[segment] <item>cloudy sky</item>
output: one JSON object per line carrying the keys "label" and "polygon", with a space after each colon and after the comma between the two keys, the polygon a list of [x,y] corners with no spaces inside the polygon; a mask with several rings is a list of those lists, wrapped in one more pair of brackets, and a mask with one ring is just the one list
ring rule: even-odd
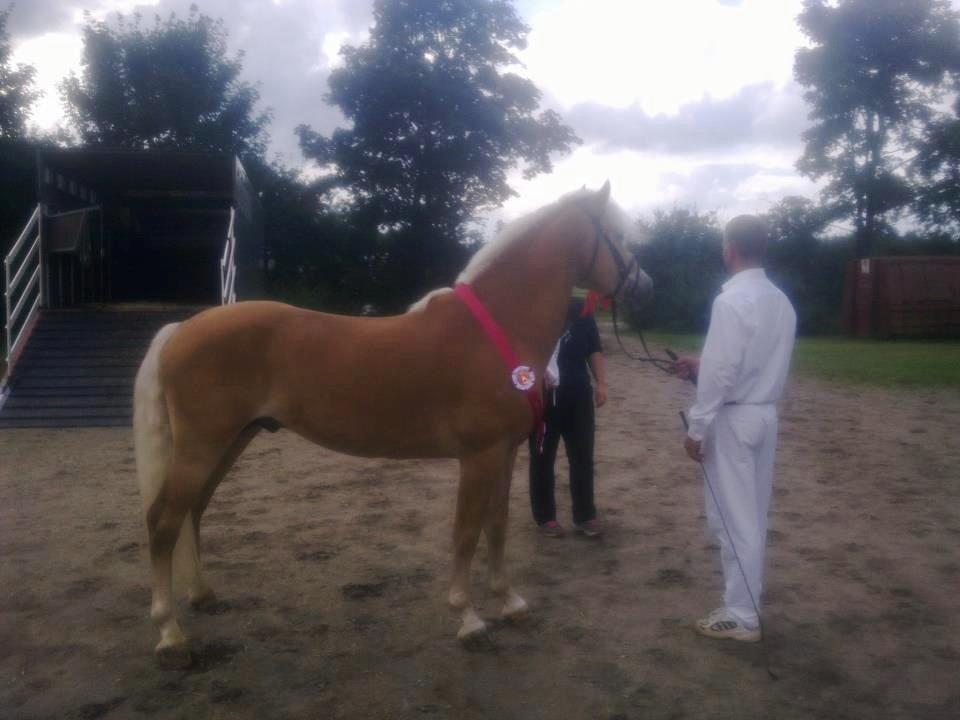
{"label": "cloudy sky", "polygon": [[[804,40],[795,22],[802,0],[516,0],[516,6],[530,27],[529,47],[522,55],[525,71],[544,92],[544,104],[559,111],[585,142],[570,155],[557,160],[554,174],[523,182],[518,173],[513,184],[519,195],[494,215],[508,220],[582,185],[598,186],[609,177],[617,200],[634,215],[673,205],[693,205],[728,218],[741,212],[763,211],[787,194],[815,195],[817,188],[794,171],[807,114],[799,89],[792,80],[793,55]],[[326,133],[343,121],[338,112],[322,103],[327,77],[343,44],[362,42],[370,25],[372,0],[195,0],[205,14],[225,19],[233,46],[246,52],[244,67],[247,80],[259,83],[264,104],[273,108],[272,150],[293,165],[303,162],[292,130],[303,121]],[[81,46],[78,29],[84,9],[99,17],[118,11],[185,15],[191,0],[19,0],[8,23],[16,60],[35,65],[45,96],[34,109],[33,121],[42,128],[54,127],[63,115],[55,83],[79,65]]]}

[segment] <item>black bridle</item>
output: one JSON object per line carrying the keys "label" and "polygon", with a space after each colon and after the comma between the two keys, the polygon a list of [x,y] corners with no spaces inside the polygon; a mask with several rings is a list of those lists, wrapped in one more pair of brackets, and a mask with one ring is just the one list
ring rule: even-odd
{"label": "black bridle", "polygon": [[629,263],[625,262],[617,247],[598,218],[591,213],[585,210],[592,224],[594,232],[594,242],[592,256],[586,272],[583,277],[582,282],[588,280],[593,273],[599,254],[601,242],[605,244],[617,268],[618,274],[618,282],[616,288],[606,298],[612,301],[624,290],[628,279],[632,281],[629,287],[631,290],[639,281],[639,264],[635,256],[631,253]]}
{"label": "black bridle", "polygon": [[624,345],[619,330],[617,304],[616,297],[624,290],[628,291],[636,288],[640,281],[639,277],[641,269],[636,256],[631,252],[629,263],[624,260],[618,248],[596,215],[583,208],[592,223],[594,234],[594,244],[590,262],[582,281],[588,280],[593,274],[598,257],[601,241],[605,244],[618,271],[618,281],[615,289],[606,297],[610,302],[615,336],[622,352],[629,358],[638,362],[649,363],[659,370],[671,375],[675,374],[674,366],[672,361],[654,358],[649,350],[642,332],[637,330],[645,355],[631,354]]}

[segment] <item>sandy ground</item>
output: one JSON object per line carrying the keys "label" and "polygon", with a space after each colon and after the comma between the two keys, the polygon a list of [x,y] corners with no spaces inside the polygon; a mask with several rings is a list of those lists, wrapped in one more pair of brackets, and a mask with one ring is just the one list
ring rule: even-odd
{"label": "sandy ground", "polygon": [[[535,610],[528,624],[520,628],[494,623],[490,646],[470,653],[456,644],[457,619],[444,605],[456,470],[454,462],[380,462],[337,456],[287,433],[259,436],[221,487],[205,519],[206,568],[222,600],[210,613],[180,612],[197,657],[189,671],[161,671],[153,662],[144,532],[140,522],[129,430],[1,431],[0,446],[0,718],[462,718],[531,719],[718,718],[905,718],[960,718],[960,393],[841,388],[804,380],[793,380],[782,410],[781,448],[772,514],[765,611],[772,664],[781,680],[768,680],[759,647],[705,640],[690,631],[691,620],[717,603],[720,582],[716,554],[704,545],[703,491],[695,467],[681,456],[677,411],[688,404],[692,389],[611,355],[612,398],[598,418],[598,506],[609,533],[599,542],[538,537],[532,530],[526,493],[526,455],[522,450],[513,492],[509,556],[517,585]],[[474,570],[476,599],[484,617],[494,618],[499,608],[483,584],[483,545]],[[559,494],[562,521],[570,522],[564,469]]]}

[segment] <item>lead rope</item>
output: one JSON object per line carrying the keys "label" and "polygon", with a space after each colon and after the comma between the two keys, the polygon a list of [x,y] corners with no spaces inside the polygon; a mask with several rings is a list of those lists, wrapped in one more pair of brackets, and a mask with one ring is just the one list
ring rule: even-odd
{"label": "lead rope", "polygon": [[649,350],[642,332],[638,329],[638,335],[645,354],[646,355],[633,354],[628,351],[624,345],[619,330],[618,322],[617,303],[611,296],[611,308],[614,331],[616,339],[621,350],[629,359],[636,361],[650,364],[657,369],[666,374],[671,375],[675,375],[674,365],[673,361],[653,357]]}

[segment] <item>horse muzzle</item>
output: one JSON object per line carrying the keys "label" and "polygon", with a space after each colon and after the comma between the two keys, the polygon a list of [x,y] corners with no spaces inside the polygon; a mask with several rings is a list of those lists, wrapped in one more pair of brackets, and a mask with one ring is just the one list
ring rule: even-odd
{"label": "horse muzzle", "polygon": [[634,269],[633,275],[623,290],[621,299],[624,304],[629,306],[631,310],[639,310],[649,303],[653,297],[654,293],[654,289],[653,282],[649,275],[636,265]]}

